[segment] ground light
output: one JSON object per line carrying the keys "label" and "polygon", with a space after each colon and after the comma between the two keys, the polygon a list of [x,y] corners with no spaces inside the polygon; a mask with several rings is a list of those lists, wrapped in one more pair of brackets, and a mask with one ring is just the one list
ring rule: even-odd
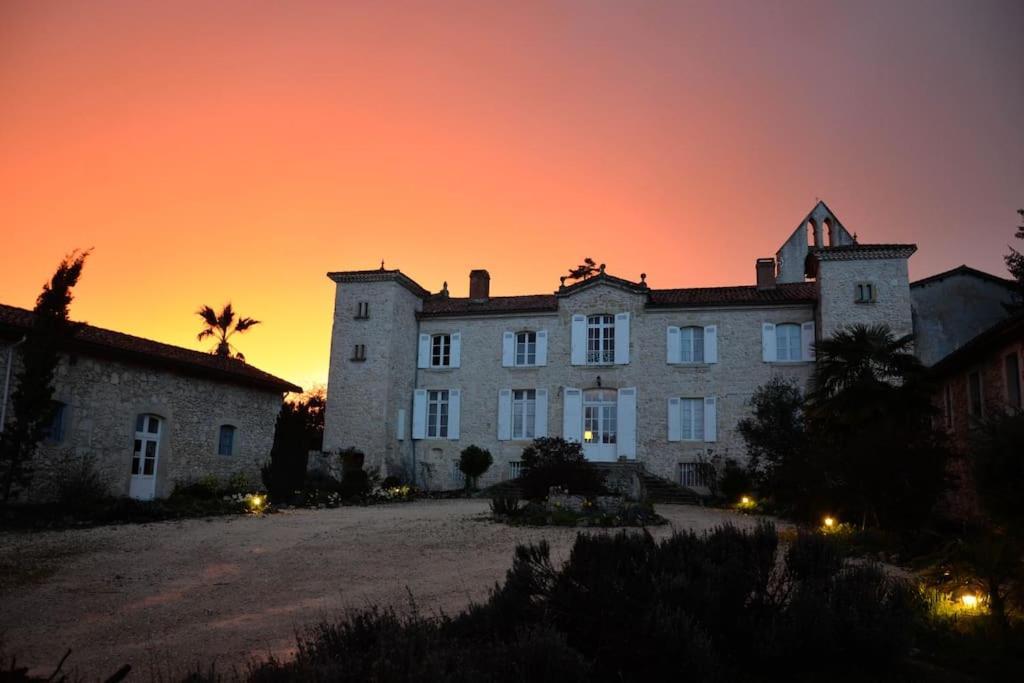
{"label": "ground light", "polygon": [[747,495],[741,497],[737,506],[741,510],[751,510],[756,507],[756,503],[754,499]]}
{"label": "ground light", "polygon": [[978,595],[969,593],[961,596],[961,601],[964,606],[969,609],[974,609],[978,606],[979,602]]}
{"label": "ground light", "polygon": [[826,531],[831,531],[835,529],[836,525],[836,520],[831,516],[826,516],[823,521],[823,524]]}

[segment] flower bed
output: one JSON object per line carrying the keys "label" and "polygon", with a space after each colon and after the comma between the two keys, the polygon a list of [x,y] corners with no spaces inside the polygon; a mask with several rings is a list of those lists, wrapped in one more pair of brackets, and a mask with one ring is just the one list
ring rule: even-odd
{"label": "flower bed", "polygon": [[667,520],[656,513],[650,503],[628,501],[624,496],[602,495],[589,497],[570,494],[563,491],[552,490],[545,502],[530,502],[520,507],[518,499],[510,498],[500,498],[492,501],[492,520],[514,525],[535,526],[623,527],[639,527],[666,524]]}

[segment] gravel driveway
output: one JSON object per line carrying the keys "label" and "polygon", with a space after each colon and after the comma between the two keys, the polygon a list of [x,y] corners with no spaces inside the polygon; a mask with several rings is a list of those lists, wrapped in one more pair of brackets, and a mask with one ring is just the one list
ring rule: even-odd
{"label": "gravel driveway", "polygon": [[[547,538],[558,561],[564,559],[577,531],[563,528],[514,528],[485,521],[486,500],[449,500],[323,510],[293,510],[263,517],[233,517],[0,536],[0,628],[3,653],[48,674],[68,648],[74,650],[65,667],[96,678],[130,662],[135,673],[163,677],[199,663],[225,669],[268,654],[287,655],[293,646],[295,632],[320,619],[334,617],[345,609],[376,603],[406,607],[411,594],[422,612],[457,611],[472,600],[481,600],[509,568],[515,544]],[[705,530],[728,520],[748,527],[754,520],[727,511],[661,504],[657,509],[672,525],[652,530],[656,537],[667,535],[671,528]]]}

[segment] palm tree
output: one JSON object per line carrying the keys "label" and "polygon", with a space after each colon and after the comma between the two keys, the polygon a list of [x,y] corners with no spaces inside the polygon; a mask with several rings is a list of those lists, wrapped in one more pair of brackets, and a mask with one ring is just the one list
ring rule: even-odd
{"label": "palm tree", "polygon": [[196,312],[203,320],[206,326],[197,336],[199,342],[211,336],[217,340],[217,346],[212,350],[213,354],[224,357],[233,357],[244,361],[245,357],[242,353],[235,351],[229,340],[234,334],[243,332],[260,323],[260,321],[247,317],[236,317],[231,304],[227,303],[219,314],[212,307],[204,305]]}
{"label": "palm tree", "polygon": [[886,324],[867,325],[857,324],[839,330],[831,337],[815,344],[817,362],[812,380],[813,390],[811,396],[815,401],[825,401],[852,390],[856,391],[875,389],[881,385],[900,386],[921,377],[924,367],[912,351],[913,335],[896,337]]}

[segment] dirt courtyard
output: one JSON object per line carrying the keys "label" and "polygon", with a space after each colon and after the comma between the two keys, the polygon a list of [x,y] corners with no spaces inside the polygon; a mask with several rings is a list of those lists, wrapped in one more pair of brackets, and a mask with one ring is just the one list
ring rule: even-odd
{"label": "dirt courtyard", "polygon": [[[263,517],[234,517],[0,536],[0,599],[0,653],[48,674],[69,647],[73,652],[65,666],[91,678],[108,675],[127,662],[135,674],[165,676],[199,663],[225,669],[268,654],[287,655],[294,646],[296,632],[315,622],[372,603],[406,608],[411,594],[422,612],[457,611],[472,600],[481,600],[509,568],[515,545],[547,538],[557,561],[564,560],[577,530],[560,528],[514,528],[486,521],[486,500],[447,500],[365,507],[287,511]],[[749,527],[755,520],[731,512],[687,506],[662,505],[657,508],[672,524],[652,530],[657,538],[675,529],[705,530],[727,521]]]}

